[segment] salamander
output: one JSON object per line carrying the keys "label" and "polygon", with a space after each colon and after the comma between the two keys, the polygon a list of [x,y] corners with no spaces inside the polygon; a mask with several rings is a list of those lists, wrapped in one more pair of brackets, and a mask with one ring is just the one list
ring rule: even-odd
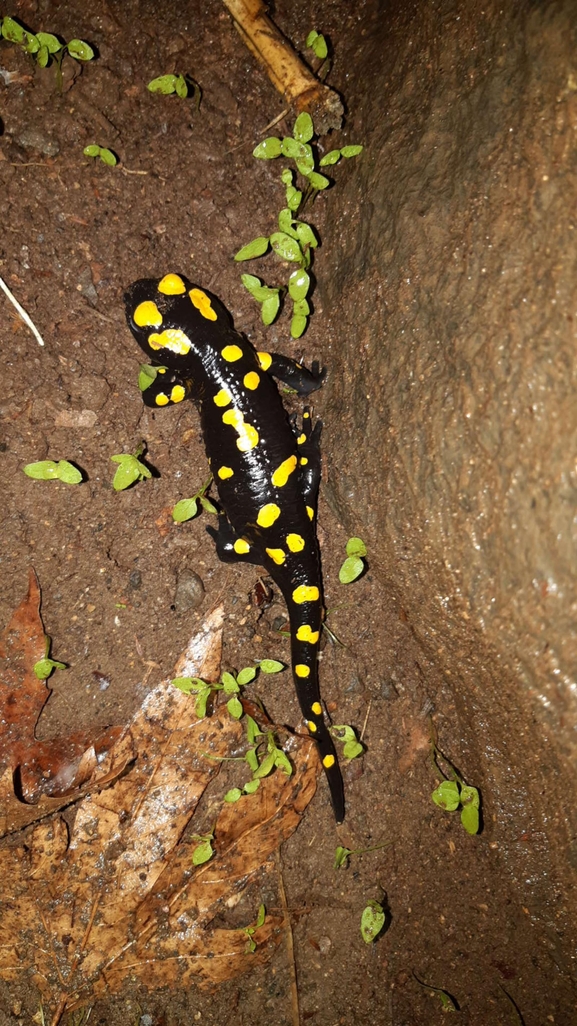
{"label": "salamander", "polygon": [[219,559],[262,565],[283,593],[290,619],[292,672],[299,703],[309,731],[317,743],[337,823],[344,819],[344,789],[335,748],[323,715],[318,678],[318,657],[322,615],[322,586],[315,523],[320,470],[320,421],[313,425],[309,409],[305,409],[300,430],[287,416],[273,376],[305,396],[321,386],[324,374],[315,363],[310,370],[283,355],[256,350],[248,340],[234,329],[225,306],[213,295],[179,274],[169,273],[160,279],[141,279],[130,286],[124,296],[128,325],[151,365],[159,368],[156,378],[143,393],[144,402],[155,410],[191,399],[198,407],[206,451],[219,498],[218,528],[206,528],[214,538]]}

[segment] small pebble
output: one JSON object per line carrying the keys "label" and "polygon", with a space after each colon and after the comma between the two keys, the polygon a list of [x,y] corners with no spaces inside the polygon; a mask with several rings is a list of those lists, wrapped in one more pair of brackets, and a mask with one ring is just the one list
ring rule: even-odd
{"label": "small pebble", "polygon": [[176,612],[180,615],[189,611],[197,608],[202,604],[205,595],[205,591],[203,582],[199,575],[189,568],[185,568],[178,574],[173,606]]}

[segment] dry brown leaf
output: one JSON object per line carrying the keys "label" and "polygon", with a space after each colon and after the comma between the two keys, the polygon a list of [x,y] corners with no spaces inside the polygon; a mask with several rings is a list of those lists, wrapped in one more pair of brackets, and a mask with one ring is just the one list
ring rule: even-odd
{"label": "dry brown leaf", "polygon": [[[112,774],[134,752],[134,762],[126,773],[105,790],[80,801],[71,834],[61,816],[37,825],[26,839],[26,846],[0,851],[0,874],[12,882],[10,899],[3,899],[0,976],[9,981],[32,975],[45,1002],[54,1008],[52,1026],[70,1009],[108,991],[117,991],[128,976],[149,988],[221,981],[268,959],[278,939],[283,919],[267,915],[264,925],[253,933],[256,951],[248,954],[246,927],[229,929],[211,924],[237,902],[250,881],[274,867],[269,857],[295,828],[316,787],[319,760],[309,738],[291,738],[292,777],[278,771],[261,782],[258,792],[233,806],[224,805],[214,829],[214,858],[196,869],[191,863],[195,842],[182,836],[204,791],[225,758],[242,744],[243,728],[221,707],[212,716],[197,720],[194,700],[165,681],[151,692],[100,768],[101,775]],[[216,610],[208,617],[202,633],[193,638],[178,667],[178,674],[216,679],[220,662],[222,610]]]}
{"label": "dry brown leaf", "polygon": [[122,728],[113,727],[95,734],[84,731],[46,741],[38,741],[35,736],[37,721],[50,694],[49,685],[35,676],[34,665],[45,656],[46,639],[40,613],[40,592],[35,572],[30,570],[28,594],[16,610],[10,622],[0,638],[0,720],[3,729],[0,738],[0,765],[7,767],[0,778],[0,836],[45,816],[91,788],[98,769],[98,762],[119,736]]}

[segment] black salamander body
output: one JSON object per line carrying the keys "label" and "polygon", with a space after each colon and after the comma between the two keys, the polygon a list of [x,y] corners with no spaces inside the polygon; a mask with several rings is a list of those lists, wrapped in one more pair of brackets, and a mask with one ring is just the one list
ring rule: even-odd
{"label": "black salamander body", "polygon": [[321,577],[314,520],[320,474],[319,423],[313,428],[308,410],[304,412],[302,432],[296,433],[288,420],[272,374],[303,395],[319,387],[323,378],[314,365],[312,372],[284,356],[258,351],[231,326],[227,311],[219,301],[178,274],[168,274],[160,280],[144,279],[132,284],[125,296],[128,324],[151,364],[164,368],[142,395],[146,404],[156,409],[191,398],[199,409],[205,446],[222,507],[217,529],[211,528],[220,560],[248,562],[264,566],[284,596],[290,617],[292,670],[299,702],[311,735],[316,739],[329,784],[332,803],[337,823],[344,819],[343,785],[333,742],[323,717],[318,680],[317,664],[322,615]]}

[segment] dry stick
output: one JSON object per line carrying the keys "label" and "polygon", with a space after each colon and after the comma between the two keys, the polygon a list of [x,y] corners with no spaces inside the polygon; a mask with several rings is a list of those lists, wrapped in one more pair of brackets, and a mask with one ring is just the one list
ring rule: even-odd
{"label": "dry stick", "polygon": [[234,19],[236,27],[249,50],[263,64],[275,88],[299,111],[307,110],[312,116],[318,134],[324,134],[331,128],[340,129],[344,113],[341,99],[335,91],[322,84],[298,56],[267,14],[263,0],[222,0]]}
{"label": "dry stick", "polygon": [[33,333],[38,342],[42,346],[44,346],[45,342],[29,316],[17,300],[2,278],[0,276],[0,287],[14,306],[21,317]]}
{"label": "dry stick", "polygon": [[286,930],[286,940],[287,952],[290,960],[291,982],[291,1002],[293,1026],[300,1026],[300,1015],[298,991],[293,936],[283,879],[279,852],[277,850],[276,857],[278,880],[279,894]]}

